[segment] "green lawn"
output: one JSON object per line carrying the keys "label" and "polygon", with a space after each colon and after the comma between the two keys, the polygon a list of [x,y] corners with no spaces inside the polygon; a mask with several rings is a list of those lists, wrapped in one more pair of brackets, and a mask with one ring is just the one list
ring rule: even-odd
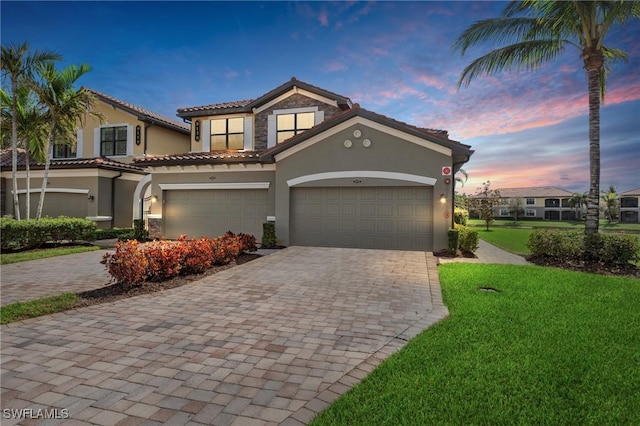
{"label": "green lawn", "polygon": [[[496,425],[526,424],[601,425],[640,424],[640,313],[640,281],[633,279],[602,276],[533,266],[463,264],[444,264],[439,269],[445,305],[450,309],[450,317],[430,328],[411,341],[319,416],[312,425],[412,425],[457,424]],[[493,287],[500,292],[481,291],[479,287]]]}
{"label": "green lawn", "polygon": [[[496,219],[490,228],[499,227],[518,227],[529,228],[533,227],[538,228],[564,228],[578,230],[584,229],[584,222],[580,221],[566,221],[532,220],[520,220],[516,223],[509,219]],[[634,232],[640,232],[640,223],[609,223],[604,220],[600,220],[600,231],[623,232],[627,231]],[[477,219],[468,219],[468,226],[477,227],[485,229],[485,224],[483,220]]]}
{"label": "green lawn", "polygon": [[530,254],[530,251],[526,244],[533,229],[510,228],[500,227],[495,227],[487,231],[484,229],[478,229],[479,238],[506,251],[521,255],[526,255]]}
{"label": "green lawn", "polygon": [[2,265],[27,261],[38,259],[85,252],[98,250],[101,248],[97,246],[76,246],[72,247],[63,247],[43,249],[31,250],[22,252],[10,253],[4,253],[0,254],[0,263]]}
{"label": "green lawn", "polygon": [[66,310],[73,305],[79,300],[79,296],[73,293],[65,293],[63,294],[26,302],[18,302],[0,307],[0,324],[4,324],[50,314]]}

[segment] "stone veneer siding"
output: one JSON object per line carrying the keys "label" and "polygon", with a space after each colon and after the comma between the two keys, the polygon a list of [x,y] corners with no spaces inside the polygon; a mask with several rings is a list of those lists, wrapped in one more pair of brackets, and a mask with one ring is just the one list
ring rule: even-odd
{"label": "stone veneer siding", "polygon": [[255,150],[267,149],[268,129],[268,116],[272,114],[274,110],[288,109],[308,107],[312,107],[317,106],[319,110],[324,111],[324,120],[327,120],[341,112],[339,107],[330,105],[296,93],[276,104],[270,109],[256,114],[255,119]]}

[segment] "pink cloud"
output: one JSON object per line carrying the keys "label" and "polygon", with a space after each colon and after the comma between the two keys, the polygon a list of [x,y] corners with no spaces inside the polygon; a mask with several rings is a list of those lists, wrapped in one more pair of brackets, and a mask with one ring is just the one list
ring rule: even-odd
{"label": "pink cloud", "polygon": [[325,64],[324,68],[326,72],[335,72],[342,71],[348,69],[348,68],[344,63],[337,61],[332,61],[326,64]]}
{"label": "pink cloud", "polygon": [[321,25],[326,27],[327,26],[329,25],[329,21],[328,14],[326,10],[322,10],[319,14],[317,18]]}

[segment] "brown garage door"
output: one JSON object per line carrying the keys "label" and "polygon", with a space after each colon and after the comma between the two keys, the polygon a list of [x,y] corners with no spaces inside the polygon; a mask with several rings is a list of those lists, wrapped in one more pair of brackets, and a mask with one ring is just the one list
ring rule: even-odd
{"label": "brown garage door", "polygon": [[313,188],[292,188],[291,210],[292,240],[293,245],[340,247],[414,250],[432,250],[432,189],[428,187],[330,187]]}
{"label": "brown garage door", "polygon": [[216,237],[229,230],[235,233],[246,233],[253,234],[259,241],[262,234],[262,225],[266,220],[268,213],[268,189],[234,189],[232,190],[177,190],[165,191],[163,195],[165,202],[165,237],[170,238],[175,238],[184,233],[189,237],[198,237],[203,236]]}

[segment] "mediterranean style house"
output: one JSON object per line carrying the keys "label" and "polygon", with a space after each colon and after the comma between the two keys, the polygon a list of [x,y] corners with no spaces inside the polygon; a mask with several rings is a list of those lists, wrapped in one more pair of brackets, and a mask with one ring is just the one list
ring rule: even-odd
{"label": "mediterranean style house", "polygon": [[640,188],[635,189],[620,193],[620,221],[626,223],[640,223]]}
{"label": "mediterranean style house", "polygon": [[577,220],[581,218],[581,213],[580,209],[570,205],[569,201],[573,194],[566,190],[555,187],[525,187],[523,188],[502,188],[498,189],[501,197],[500,203],[494,210],[494,216],[498,218],[504,218],[513,217],[513,206],[517,206],[523,210],[519,217],[542,219],[547,220]]}
{"label": "mediterranean style house", "polygon": [[[183,153],[150,155],[134,158],[133,164],[147,172],[134,191],[133,218],[147,218],[151,236],[173,238],[183,234],[190,236],[216,236],[228,230],[253,234],[260,240],[264,222],[274,222],[278,244],[418,250],[439,250],[447,247],[447,230],[452,226],[453,204],[453,175],[474,153],[469,146],[450,139],[446,131],[419,128],[361,108],[345,97],[294,78],[256,99],[220,103],[178,109],[178,116],[191,123],[189,147]],[[147,210],[144,200],[151,200]]]}
{"label": "mediterranean style house", "polygon": [[[121,227],[131,227],[133,218],[132,211],[133,196],[138,182],[148,173],[132,163],[134,158],[150,155],[178,153],[188,151],[190,144],[190,127],[184,123],[164,117],[155,113],[90,89],[84,88],[96,97],[94,109],[105,117],[102,121],[89,115],[77,132],[76,140],[54,146],[53,155],[46,193],[43,215],[54,217],[61,215],[73,217],[85,217],[95,221],[100,228]],[[13,195],[11,189],[11,149],[0,152],[2,195],[2,215],[13,215]],[[30,161],[31,174],[30,184],[32,217],[35,215],[44,173],[44,166]],[[24,151],[19,151],[18,191],[22,218],[26,209],[26,156]]]}
{"label": "mediterranean style house", "polygon": [[[134,219],[146,219],[152,237],[176,238],[184,233],[190,237],[217,236],[229,230],[253,234],[260,240],[264,222],[275,222],[278,244],[422,250],[439,250],[447,247],[447,231],[453,224],[453,176],[474,152],[469,146],[450,139],[446,131],[416,127],[367,110],[345,97],[294,78],[256,99],[220,103],[179,109],[177,114],[184,122],[177,121],[87,88],[97,99],[96,108],[105,118],[102,122],[89,116],[77,131],[77,140],[55,146],[47,190],[44,215],[86,217],[97,222],[100,227],[130,227]],[[11,189],[11,151],[1,152],[2,215],[14,213]],[[30,161],[32,202],[34,215],[43,176],[43,166]],[[26,187],[25,176],[26,155],[19,153],[19,199],[24,212]]]}

